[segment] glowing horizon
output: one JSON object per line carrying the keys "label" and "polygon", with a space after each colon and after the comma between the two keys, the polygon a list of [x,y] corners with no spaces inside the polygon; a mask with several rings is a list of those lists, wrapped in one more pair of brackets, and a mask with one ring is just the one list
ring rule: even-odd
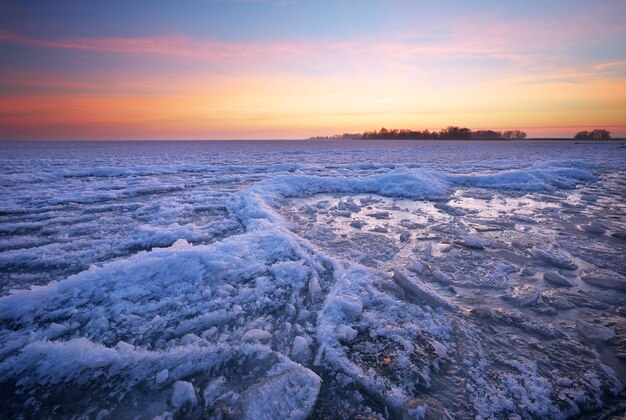
{"label": "glowing horizon", "polygon": [[407,1],[247,1],[207,0],[174,4],[166,2],[110,2],[106,4],[63,1],[45,5],[29,1],[0,3],[0,50],[4,59],[0,71],[0,139],[136,140],[143,139],[283,139],[366,131],[382,127],[437,130],[450,124],[476,129],[522,129],[533,137],[571,137],[578,130],[606,128],[615,136],[626,136],[626,3],[618,1],[582,2],[480,2],[442,1],[436,5]]}

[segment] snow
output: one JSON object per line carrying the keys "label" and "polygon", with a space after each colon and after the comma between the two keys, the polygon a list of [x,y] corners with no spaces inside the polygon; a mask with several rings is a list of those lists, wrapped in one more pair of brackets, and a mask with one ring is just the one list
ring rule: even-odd
{"label": "snow", "polygon": [[[405,143],[380,146],[338,144],[337,149],[291,150],[289,141],[280,147],[231,149],[196,144],[164,153],[78,150],[76,158],[52,151],[45,158],[30,150],[11,151],[4,157],[0,187],[4,200],[0,209],[0,378],[3,412],[37,418],[59,404],[68,416],[175,416],[256,418],[359,417],[565,417],[612,405],[611,395],[620,394],[625,374],[615,362],[618,354],[626,354],[619,314],[624,302],[625,244],[618,234],[626,229],[621,211],[626,151],[615,144],[589,146],[558,143],[464,144],[461,152],[444,142],[425,147]],[[71,405],[60,394],[72,395]]]}

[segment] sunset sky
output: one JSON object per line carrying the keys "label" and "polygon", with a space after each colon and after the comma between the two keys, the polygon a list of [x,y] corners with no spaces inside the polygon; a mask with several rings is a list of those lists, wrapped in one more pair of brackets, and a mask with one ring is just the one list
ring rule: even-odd
{"label": "sunset sky", "polygon": [[581,129],[608,128],[614,136],[626,136],[626,0],[584,1],[569,0],[513,1],[320,0],[58,1],[0,1],[0,139],[217,139],[296,138],[386,128],[438,129],[453,124],[472,128],[523,129],[531,136],[570,137]]}

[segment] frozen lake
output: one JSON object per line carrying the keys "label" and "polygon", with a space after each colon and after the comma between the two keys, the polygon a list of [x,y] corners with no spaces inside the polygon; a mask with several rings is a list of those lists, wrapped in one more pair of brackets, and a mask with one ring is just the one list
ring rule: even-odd
{"label": "frozen lake", "polygon": [[625,142],[583,143],[556,141],[488,142],[420,141],[256,142],[0,143],[0,417],[153,418],[157,416],[235,418],[562,418],[579,415],[605,416],[626,411],[626,157]]}

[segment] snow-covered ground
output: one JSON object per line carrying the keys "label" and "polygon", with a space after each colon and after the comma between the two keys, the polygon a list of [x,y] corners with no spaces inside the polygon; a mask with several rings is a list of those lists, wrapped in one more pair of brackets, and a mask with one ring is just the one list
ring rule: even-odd
{"label": "snow-covered ground", "polygon": [[609,415],[626,411],[626,204],[626,148],[624,143],[581,144],[572,142],[351,142],[0,144],[0,417],[154,418],[218,416],[237,418],[496,418],[561,418],[579,414]]}

